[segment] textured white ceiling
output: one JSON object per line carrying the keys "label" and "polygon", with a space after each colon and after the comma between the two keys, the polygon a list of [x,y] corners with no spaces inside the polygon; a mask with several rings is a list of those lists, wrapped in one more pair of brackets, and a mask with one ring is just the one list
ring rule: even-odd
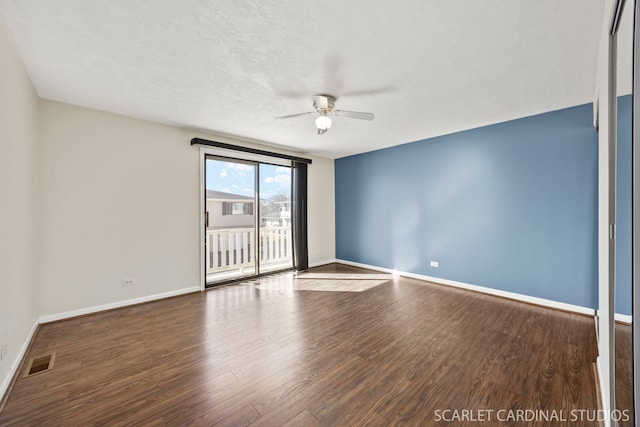
{"label": "textured white ceiling", "polygon": [[[564,0],[455,0],[441,1],[407,0],[399,2],[270,0],[243,2],[235,0],[0,0],[0,14],[41,97],[165,123],[263,141],[300,151],[335,158],[589,102],[594,94],[597,50],[604,1]],[[324,92],[338,97],[336,108],[376,113],[374,122],[336,118],[330,132],[316,136],[312,117],[278,121],[273,117],[311,110],[311,94]]]}

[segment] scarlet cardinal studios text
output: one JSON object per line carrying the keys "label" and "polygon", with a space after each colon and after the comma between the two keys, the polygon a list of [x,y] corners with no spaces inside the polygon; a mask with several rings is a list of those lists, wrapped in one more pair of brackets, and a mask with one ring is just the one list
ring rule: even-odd
{"label": "scarlet cardinal studios text", "polygon": [[539,410],[517,409],[439,409],[434,412],[434,421],[455,422],[461,421],[472,422],[502,422],[525,421],[529,422],[542,421],[603,421],[610,417],[614,421],[630,421],[630,414],[628,410],[615,410],[608,413],[601,410],[596,410],[576,409],[568,411],[558,410]]}

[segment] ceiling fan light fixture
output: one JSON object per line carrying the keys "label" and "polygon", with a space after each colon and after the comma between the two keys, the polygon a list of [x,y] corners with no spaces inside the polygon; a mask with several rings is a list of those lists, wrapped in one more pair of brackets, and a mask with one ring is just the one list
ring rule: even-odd
{"label": "ceiling fan light fixture", "polygon": [[315,122],[318,129],[324,131],[328,130],[331,126],[332,122],[331,118],[325,115],[322,115],[317,118]]}
{"label": "ceiling fan light fixture", "polygon": [[334,109],[336,98],[330,95],[317,94],[312,96],[313,105],[314,111],[299,113],[276,117],[276,119],[289,119],[312,115],[317,117],[315,121],[317,129],[317,134],[325,134],[332,125],[332,120],[329,115],[333,116],[370,121],[374,119],[374,114],[372,113],[355,111],[341,110]]}

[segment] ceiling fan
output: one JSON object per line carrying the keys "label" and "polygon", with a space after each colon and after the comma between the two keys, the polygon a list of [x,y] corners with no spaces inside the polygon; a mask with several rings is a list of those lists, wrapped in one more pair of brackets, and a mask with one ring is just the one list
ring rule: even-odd
{"label": "ceiling fan", "polygon": [[310,115],[319,115],[316,119],[317,134],[325,134],[332,124],[332,120],[330,116],[352,118],[371,121],[375,117],[373,113],[342,110],[335,110],[334,108],[336,99],[334,96],[323,94],[317,94],[312,96],[315,112],[307,112],[277,117],[275,119],[286,119]]}

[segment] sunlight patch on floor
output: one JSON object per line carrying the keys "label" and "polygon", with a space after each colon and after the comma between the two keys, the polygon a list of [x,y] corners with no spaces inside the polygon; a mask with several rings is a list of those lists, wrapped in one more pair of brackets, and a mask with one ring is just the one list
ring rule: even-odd
{"label": "sunlight patch on floor", "polygon": [[393,274],[377,273],[358,274],[336,273],[310,273],[304,272],[298,274],[297,277],[299,279],[325,279],[348,280],[352,280],[356,279],[363,280],[393,280]]}
{"label": "sunlight patch on floor", "polygon": [[329,273],[301,273],[294,277],[293,283],[289,282],[261,281],[255,288],[265,290],[281,290],[310,291],[343,292],[363,292],[388,282],[394,278],[389,274],[351,274]]}

